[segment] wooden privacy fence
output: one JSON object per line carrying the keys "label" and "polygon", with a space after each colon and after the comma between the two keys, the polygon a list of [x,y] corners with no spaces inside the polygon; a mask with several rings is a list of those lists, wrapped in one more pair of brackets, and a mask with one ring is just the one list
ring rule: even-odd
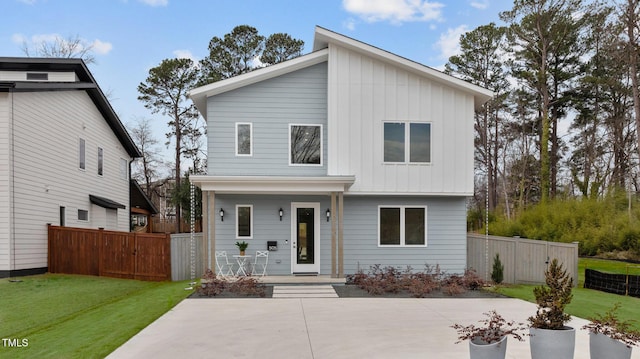
{"label": "wooden privacy fence", "polygon": [[171,280],[171,259],[170,236],[166,234],[156,234],[125,232],[53,226],[48,225],[48,270],[52,273],[80,274],[154,281]]}
{"label": "wooden privacy fence", "polygon": [[497,252],[504,267],[504,283],[514,284],[518,283],[529,284],[545,283],[544,273],[549,262],[555,258],[562,264],[574,281],[574,286],[578,285],[578,243],[562,243],[537,240],[482,235],[469,233],[467,237],[467,266],[474,269],[481,277],[490,280],[495,255]]}

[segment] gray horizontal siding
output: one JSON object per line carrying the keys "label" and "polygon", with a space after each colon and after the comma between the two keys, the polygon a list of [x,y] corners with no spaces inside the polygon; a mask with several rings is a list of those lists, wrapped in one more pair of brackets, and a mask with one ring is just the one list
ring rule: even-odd
{"label": "gray horizontal siding", "polygon": [[[366,271],[371,265],[396,266],[403,269],[410,265],[414,270],[422,270],[426,263],[433,266],[437,264],[449,273],[462,273],[466,267],[466,198],[365,197],[355,196],[347,196],[344,200],[345,207],[344,222],[344,270],[346,274],[353,274],[360,268]],[[240,204],[253,205],[254,213],[254,226],[253,239],[245,240],[249,243],[248,254],[255,254],[255,250],[265,250],[267,241],[278,240],[278,250],[269,254],[268,275],[289,275],[291,271],[291,202],[320,202],[321,228],[321,274],[331,274],[331,223],[325,220],[324,213],[330,206],[330,196],[322,196],[216,195],[216,208],[211,210],[215,211],[216,250],[225,250],[229,255],[237,254],[235,231],[235,205]],[[378,205],[427,205],[427,247],[395,248],[378,247]],[[225,210],[224,222],[220,222],[218,213],[221,207]],[[278,213],[279,207],[284,210],[283,221],[279,220]]]}
{"label": "gray horizontal siding", "polygon": [[[210,175],[284,175],[307,176],[326,175],[327,145],[327,63],[322,63],[301,70],[208,98],[208,167]],[[288,157],[289,145],[289,124],[323,124],[323,166],[290,166]],[[253,123],[253,157],[240,157],[235,155],[235,126],[236,122]]]}
{"label": "gray horizontal siding", "polygon": [[[435,198],[397,197],[393,198],[385,197],[359,197],[353,196],[345,198],[344,259],[345,273],[353,273],[360,269],[367,271],[372,265],[393,266],[403,269],[410,265],[414,270],[423,270],[426,264],[432,266],[439,265],[441,269],[451,273],[462,273],[466,266],[466,198]],[[378,247],[378,205],[427,205],[427,247]]]}

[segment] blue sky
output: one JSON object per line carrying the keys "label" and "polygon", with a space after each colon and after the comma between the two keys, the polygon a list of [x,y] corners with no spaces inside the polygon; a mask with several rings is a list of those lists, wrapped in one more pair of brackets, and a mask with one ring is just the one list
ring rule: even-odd
{"label": "blue sky", "polygon": [[305,54],[312,49],[314,26],[318,25],[440,70],[450,56],[456,53],[460,34],[491,22],[500,23],[498,13],[512,8],[512,2],[507,0],[456,0],[452,1],[398,0],[2,0],[3,25],[0,31],[0,56],[23,56],[22,43],[57,35],[65,38],[77,36],[94,45],[95,64],[90,65],[90,69],[104,92],[109,94],[112,105],[125,125],[138,118],[149,118],[154,122],[155,135],[163,144],[167,120],[147,110],[137,99],[137,85],[146,79],[149,69],[157,65],[165,58],[186,57],[198,60],[206,56],[208,43],[213,36],[222,37],[236,26],[246,24],[255,27],[264,36],[279,32],[287,33],[305,42]]}

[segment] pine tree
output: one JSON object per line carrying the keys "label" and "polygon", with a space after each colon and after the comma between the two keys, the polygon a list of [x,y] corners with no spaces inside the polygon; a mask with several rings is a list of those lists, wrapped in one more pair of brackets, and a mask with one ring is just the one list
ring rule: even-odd
{"label": "pine tree", "polygon": [[504,276],[504,267],[500,260],[499,254],[497,252],[494,258],[494,259],[491,277],[493,281],[497,284],[501,284],[503,282]]}

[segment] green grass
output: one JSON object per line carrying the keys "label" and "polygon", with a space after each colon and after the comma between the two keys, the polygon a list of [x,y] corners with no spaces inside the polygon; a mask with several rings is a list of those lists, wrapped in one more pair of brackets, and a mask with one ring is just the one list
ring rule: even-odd
{"label": "green grass", "polygon": [[[633,325],[635,329],[640,330],[640,322],[636,322],[640,317],[640,298],[619,295],[583,288],[584,278],[584,269],[587,268],[612,273],[626,273],[627,267],[627,263],[616,261],[585,258],[579,258],[579,286],[573,290],[573,301],[566,307],[566,312],[572,315],[583,318],[588,318],[593,317],[598,314],[603,314],[617,303],[621,304],[618,314],[621,319],[626,320],[634,320]],[[502,294],[532,302],[536,302],[533,293],[534,285],[511,285],[502,287],[498,291]],[[629,274],[640,275],[640,269],[638,265],[633,265],[629,270]]]}
{"label": "green grass", "polygon": [[0,338],[28,339],[28,347],[14,348],[4,346],[0,342],[0,358],[31,358],[35,357],[54,358],[102,358],[110,353],[138,332],[174,306],[192,292],[184,290],[188,282],[147,282],[99,277],[48,274],[39,276],[23,277],[21,282],[15,283],[0,279]]}

